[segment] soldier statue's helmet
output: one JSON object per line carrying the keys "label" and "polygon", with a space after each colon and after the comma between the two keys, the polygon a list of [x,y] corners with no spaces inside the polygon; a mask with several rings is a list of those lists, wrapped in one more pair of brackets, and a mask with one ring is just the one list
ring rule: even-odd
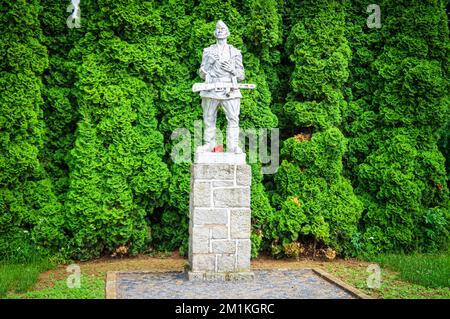
{"label": "soldier statue's helmet", "polygon": [[229,36],[229,30],[225,23],[221,20],[219,20],[216,24],[214,34],[217,39],[221,39],[226,38]]}

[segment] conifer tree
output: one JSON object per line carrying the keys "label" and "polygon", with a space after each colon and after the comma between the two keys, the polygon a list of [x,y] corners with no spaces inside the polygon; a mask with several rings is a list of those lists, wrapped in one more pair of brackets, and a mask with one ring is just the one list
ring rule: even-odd
{"label": "conifer tree", "polygon": [[156,108],[154,102],[156,95],[154,83],[158,78],[161,46],[156,45],[153,33],[160,30],[160,18],[152,3],[139,1],[103,1],[98,3],[86,0],[84,12],[86,32],[70,53],[82,62],[77,71],[76,93],[80,118],[69,160],[70,178],[69,189],[65,205],[71,237],[70,245],[76,257],[86,259],[105,253],[135,254],[146,249],[151,239],[151,225],[148,220],[156,207],[162,205],[162,194],[167,185],[170,174],[162,158],[164,154],[163,137],[157,130]]}
{"label": "conifer tree", "polygon": [[[448,62],[449,56],[447,19],[442,1],[384,1],[381,5],[383,19],[381,30],[363,30],[352,41],[352,46],[361,46],[359,57],[351,71],[355,76],[351,85],[354,102],[346,120],[351,139],[351,149],[348,162],[356,191],[364,203],[362,235],[357,246],[365,253],[376,253],[384,251],[407,251],[418,250],[431,251],[447,245],[449,232],[448,197],[444,159],[437,146],[440,132],[449,116],[449,101]],[[362,79],[361,64],[365,67],[367,77],[361,83],[358,78]],[[379,43],[373,42],[374,37],[378,39]]]}
{"label": "conifer tree", "polygon": [[15,1],[0,3],[0,154],[0,259],[5,258],[21,260],[39,252],[45,253],[47,248],[54,249],[64,244],[64,236],[60,228],[64,222],[60,206],[54,195],[51,181],[48,177],[43,164],[47,160],[41,157],[45,127],[41,108],[43,103],[41,75],[48,66],[47,48],[42,45],[43,36],[38,17],[41,12],[39,1]]}
{"label": "conifer tree", "polygon": [[294,66],[290,81],[291,90],[283,111],[291,120],[290,124],[295,127],[296,134],[284,141],[281,151],[281,165],[275,177],[275,192],[272,198],[276,211],[271,220],[272,253],[276,255],[282,254],[293,255],[301,253],[304,245],[315,249],[321,247],[331,247],[341,253],[348,255],[351,251],[351,241],[357,230],[357,225],[362,207],[354,194],[350,181],[343,177],[342,158],[346,148],[346,139],[338,128],[342,119],[341,115],[346,106],[343,94],[344,84],[349,77],[348,64],[351,56],[349,47],[344,34],[344,6],[336,1],[326,1],[319,4],[313,1],[303,1],[292,8],[291,21],[295,21],[290,32],[286,45]]}

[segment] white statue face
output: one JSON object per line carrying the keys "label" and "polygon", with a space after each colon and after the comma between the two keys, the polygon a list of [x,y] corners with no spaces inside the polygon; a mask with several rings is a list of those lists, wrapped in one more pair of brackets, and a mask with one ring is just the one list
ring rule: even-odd
{"label": "white statue face", "polygon": [[223,39],[228,37],[229,35],[229,31],[227,26],[220,20],[219,20],[216,25],[216,30],[215,28],[214,34],[217,39]]}

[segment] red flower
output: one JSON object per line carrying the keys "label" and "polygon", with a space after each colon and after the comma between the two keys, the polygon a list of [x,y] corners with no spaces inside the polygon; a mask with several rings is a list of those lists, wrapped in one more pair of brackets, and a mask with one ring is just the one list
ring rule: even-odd
{"label": "red flower", "polygon": [[222,152],[223,154],[224,150],[223,147],[221,146],[223,145],[218,145],[213,148],[213,152]]}

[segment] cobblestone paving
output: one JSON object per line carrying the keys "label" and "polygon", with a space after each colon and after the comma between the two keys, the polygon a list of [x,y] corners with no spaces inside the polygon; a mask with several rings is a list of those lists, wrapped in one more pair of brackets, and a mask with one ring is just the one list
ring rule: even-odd
{"label": "cobblestone paving", "polygon": [[163,273],[121,273],[117,275],[117,298],[126,299],[249,299],[335,299],[354,299],[353,295],[320,277],[309,269],[300,269],[296,270],[254,270],[255,278],[250,281],[187,281],[184,273],[179,272]]}

